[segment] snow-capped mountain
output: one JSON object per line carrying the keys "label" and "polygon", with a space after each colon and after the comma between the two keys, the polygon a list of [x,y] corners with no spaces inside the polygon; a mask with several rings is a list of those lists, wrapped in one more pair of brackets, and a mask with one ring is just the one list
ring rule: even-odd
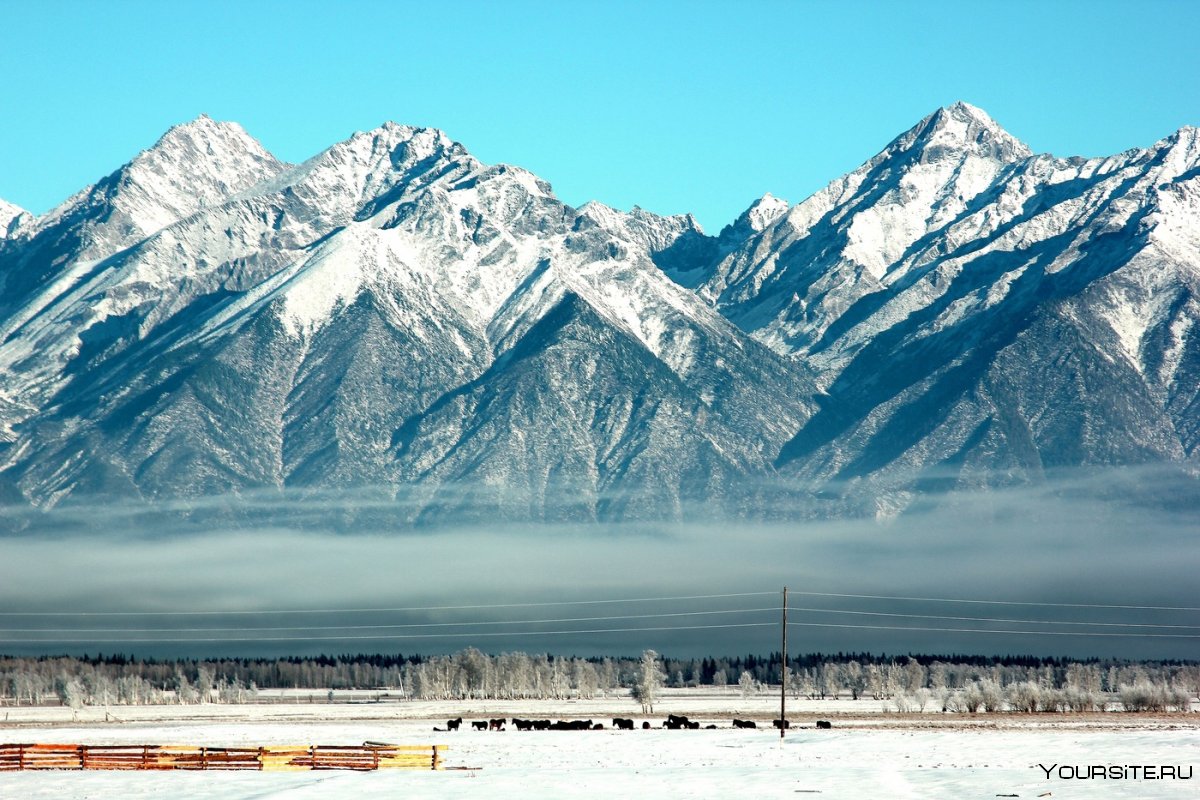
{"label": "snow-capped mountain", "polygon": [[0,198],[0,241],[16,233],[18,226],[32,217],[23,209]]}
{"label": "snow-capped mountain", "polygon": [[80,280],[84,274],[109,257],[140,243],[150,235],[210,205],[217,204],[279,172],[284,167],[236,123],[216,123],[204,115],[191,123],[172,128],[153,146],[101,181],[79,192],[57,208],[27,224],[12,235],[0,271],[0,313],[21,308],[27,316],[40,308],[66,284]]}
{"label": "snow-capped mountain", "polygon": [[1057,466],[1193,460],[1197,448],[1200,286],[1200,133],[1187,127],[1151,147],[1101,159],[1037,157],[978,109],[960,103],[932,114],[859,169],[796,206],[711,267],[697,291],[743,329],[778,352],[813,367],[822,390],[820,409],[781,450],[776,465],[811,482],[868,480],[876,500],[882,483],[902,488],[1035,477]]}
{"label": "snow-capped mountain", "polygon": [[[738,478],[770,471],[776,452],[810,411],[813,386],[805,371],[744,335],[700,298],[670,280],[653,262],[686,235],[700,236],[693,220],[615,211],[594,203],[575,211],[554,198],[549,185],[519,167],[483,165],[439,131],[389,124],[341,143],[296,167],[284,167],[247,142],[245,159],[225,159],[239,177],[255,164],[267,174],[256,182],[205,180],[207,188],[226,187],[226,196],[182,212],[132,245],[90,258],[112,235],[77,236],[89,258],[63,248],[59,220],[81,205],[75,197],[0,252],[0,271],[15,283],[32,253],[55,252],[43,281],[2,323],[0,390],[8,495],[43,504],[95,494],[156,498],[218,494],[264,487],[415,487],[421,497],[413,516],[462,512],[463,486],[472,486],[470,507],[490,517],[676,516],[687,497],[737,504]],[[173,162],[179,142],[191,153],[219,149],[229,129],[202,118],[174,131],[132,163]],[[76,227],[106,233],[107,210]],[[118,180],[107,206],[130,208]]]}
{"label": "snow-capped mountain", "polygon": [[1149,149],[1093,161],[1036,156],[978,109],[959,103],[932,114],[859,169],[794,207],[767,194],[714,238],[690,218],[559,202],[546,182],[515,166],[482,164],[441,131],[390,124],[356,135],[296,166],[280,163],[238,126],[202,118],[175,128],[129,164],[40,218],[0,213],[0,501],[48,506],[85,497],[188,498],[294,487],[306,491],[368,487],[401,505],[406,520],[679,518],[694,504],[738,515],[771,515],[778,495],[841,497],[832,508],[887,513],[926,488],[1035,480],[1054,466],[1193,461],[1200,432],[1200,356],[1195,327],[1200,276],[1200,136],[1187,128]]}

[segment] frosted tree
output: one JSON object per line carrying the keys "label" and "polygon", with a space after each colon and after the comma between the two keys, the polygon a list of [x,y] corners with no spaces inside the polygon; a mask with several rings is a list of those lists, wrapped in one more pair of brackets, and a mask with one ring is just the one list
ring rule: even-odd
{"label": "frosted tree", "polygon": [[78,710],[83,707],[85,698],[84,688],[81,682],[74,676],[61,676],[56,682],[56,692],[62,704],[74,710]]}
{"label": "frosted tree", "polygon": [[841,674],[843,686],[850,691],[852,700],[858,700],[863,691],[866,686],[866,677],[860,663],[852,660],[846,663],[843,668]]}
{"label": "frosted tree", "polygon": [[867,665],[864,676],[866,687],[874,700],[879,700],[884,699],[887,695],[886,680],[885,671],[877,664],[872,663]]}
{"label": "frosted tree", "polygon": [[177,670],[174,678],[175,690],[175,699],[178,704],[193,704],[199,701],[199,694],[181,670]]}
{"label": "frosted tree", "polygon": [[738,684],[743,698],[748,698],[757,692],[757,683],[752,674],[748,671],[743,671],[739,678]]}
{"label": "frosted tree", "polygon": [[618,685],[617,674],[617,668],[614,662],[611,658],[606,657],[601,662],[598,672],[598,680],[601,691],[607,696],[608,692],[613,689]]}
{"label": "frosted tree", "polygon": [[214,675],[211,669],[200,667],[197,671],[197,677],[196,688],[200,703],[210,703],[212,699],[212,693],[214,686]]}
{"label": "frosted tree", "polygon": [[819,683],[820,698],[824,700],[827,696],[837,700],[839,695],[842,669],[841,665],[835,662],[826,662],[822,665]]}
{"label": "frosted tree", "polygon": [[595,665],[584,659],[577,658],[572,663],[572,682],[579,697],[589,699],[595,696],[599,687],[599,676]]}
{"label": "frosted tree", "polygon": [[937,690],[942,690],[948,688],[948,665],[939,661],[934,661],[929,668],[929,680],[930,688]]}
{"label": "frosted tree", "polygon": [[532,660],[531,667],[533,696],[539,699],[546,699],[552,684],[552,669],[546,654],[538,654]]}
{"label": "frosted tree", "polygon": [[512,655],[512,667],[515,671],[512,680],[515,691],[520,698],[526,699],[534,695],[535,676],[532,659],[523,652]]}
{"label": "frosted tree", "polygon": [[107,707],[115,696],[115,692],[112,680],[106,675],[100,672],[94,671],[84,676],[83,680],[86,693],[90,699],[90,703]]}
{"label": "frosted tree", "polygon": [[654,703],[658,696],[666,676],[659,663],[657,651],[650,649],[643,652],[639,666],[637,675],[631,691],[632,698],[641,704],[642,713],[652,713]]}
{"label": "frosted tree", "polygon": [[792,668],[789,666],[783,670],[783,683],[785,691],[789,691],[792,695],[793,699],[799,699],[801,694],[800,682]]}
{"label": "frosted tree", "polygon": [[803,670],[799,673],[798,682],[798,690],[805,696],[811,699],[815,699],[816,693],[816,683],[813,674],[811,670]]}
{"label": "frosted tree", "polygon": [[924,687],[926,682],[926,668],[916,660],[909,656],[904,667],[904,688],[911,693],[915,693],[920,689]]}
{"label": "frosted tree", "polygon": [[570,682],[561,658],[555,658],[550,667],[550,681],[549,681],[551,696],[555,699],[564,699],[569,693]]}
{"label": "frosted tree", "polygon": [[491,659],[476,648],[471,647],[459,652],[454,657],[457,666],[461,673],[466,696],[476,698],[489,697],[488,685],[492,666]]}

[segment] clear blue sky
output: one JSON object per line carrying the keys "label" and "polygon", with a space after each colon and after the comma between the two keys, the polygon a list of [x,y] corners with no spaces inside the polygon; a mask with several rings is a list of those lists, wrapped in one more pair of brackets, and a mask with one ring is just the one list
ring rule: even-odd
{"label": "clear blue sky", "polygon": [[122,164],[173,124],[205,114],[239,122],[279,157],[294,162],[386,120],[441,127],[484,161],[516,163],[551,181],[562,200],[575,205],[593,198],[625,209],[636,204],[660,213],[692,212],[714,233],[765,190],[796,202],[865,160],[930,111],[960,98],[981,107],[1036,151],[1067,155],[1104,155],[1151,143],[1185,124],[1200,125],[1200,2],[839,2],[480,2],[163,1],[0,1],[0,197],[40,213]]}

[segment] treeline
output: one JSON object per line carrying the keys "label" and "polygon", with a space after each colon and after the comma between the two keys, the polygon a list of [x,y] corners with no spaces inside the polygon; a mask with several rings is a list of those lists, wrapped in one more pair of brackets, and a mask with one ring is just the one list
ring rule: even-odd
{"label": "treeline", "polygon": [[[254,702],[260,689],[331,691],[351,689],[375,690],[410,699],[553,699],[588,698],[626,692],[642,679],[642,659],[630,657],[585,658],[519,653],[486,654],[472,647],[450,655],[357,655],[250,659],[180,660],[139,659],[129,656],[0,658],[0,704],[15,705],[63,704],[69,706]],[[913,655],[899,658],[865,653],[815,654],[789,658],[786,677],[789,694],[798,699],[875,699],[898,711],[934,710],[957,711],[1067,711],[1102,710],[1117,702],[1131,711],[1187,709],[1200,688],[1200,664],[1193,662],[1134,662],[1012,656],[998,657]],[[692,659],[659,658],[663,684],[668,687],[724,686],[748,696],[782,682],[779,654]]]}

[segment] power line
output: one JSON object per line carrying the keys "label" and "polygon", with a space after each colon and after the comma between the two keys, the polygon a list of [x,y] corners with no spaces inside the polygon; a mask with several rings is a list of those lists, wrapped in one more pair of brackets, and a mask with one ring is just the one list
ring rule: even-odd
{"label": "power line", "polygon": [[392,634],[373,636],[270,637],[236,638],[213,637],[205,638],[128,638],[102,639],[83,638],[61,639],[0,639],[0,644],[27,644],[31,643],[48,644],[75,643],[99,644],[156,643],[261,642],[286,641],[309,641],[398,640],[477,637],[538,636],[674,631],[760,627],[778,627],[778,622],[763,622],[681,626],[662,626],[631,628],[608,628],[550,631],[476,632],[416,634]]}
{"label": "power line", "polygon": [[995,634],[1058,636],[1129,638],[1157,638],[1200,639],[1200,634],[1175,634],[1063,631],[1015,630],[1000,630],[969,628],[945,628],[869,625],[865,625],[833,623],[789,622],[788,625],[811,627],[881,630],[905,632],[980,633]]}
{"label": "power line", "polygon": [[133,616],[196,616],[251,615],[318,614],[362,613],[387,613],[544,607],[690,600],[777,595],[779,592],[744,592],[738,593],[610,599],[462,605],[448,606],[302,609],[218,610],[148,611],[0,611],[0,616],[57,617]]}
{"label": "power line", "polygon": [[[479,610],[679,601],[779,595],[776,591],[751,592],[557,601],[429,606],[283,609],[229,609],[150,611],[0,611],[0,617],[61,617],[188,616],[322,614],[368,613],[403,613],[466,610]],[[790,594],[803,596],[901,601],[1024,606],[1031,607],[1200,612],[1200,607],[1183,607],[1082,603],[1064,603],[1029,601],[858,594],[791,590]]]}
{"label": "power line", "polygon": [[1166,607],[1162,606],[1095,604],[997,600],[891,596],[840,593],[792,591],[792,594],[823,597],[831,597],[865,599],[896,600],[903,601],[982,604],[1074,608],[1141,610],[1172,611],[1200,611],[1200,607]]}
{"label": "power line", "polygon": [[[164,638],[130,638],[0,639],[0,644],[51,644],[78,643],[99,644],[157,643],[254,642],[299,641],[352,641],[359,640],[382,641],[396,640],[536,636],[656,632],[763,627],[773,627],[779,623],[772,622],[674,626],[656,626],[632,628],[601,628],[548,631],[532,630],[520,631],[433,633],[329,636],[214,637]],[[905,632],[963,633],[1013,635],[1124,638],[1149,638],[1200,639],[1200,634],[1177,634],[987,629],[892,626],[837,623],[787,622],[789,626]]]}
{"label": "power line", "polygon": [[[182,633],[319,631],[394,630],[429,628],[503,626],[530,624],[552,624],[641,619],[660,619],[684,617],[768,612],[779,611],[778,607],[751,608],[579,617],[503,620],[484,620],[356,625],[263,626],[249,627],[148,628],[1,628],[0,633],[103,633],[107,634]],[[1120,627],[1179,630],[1200,630],[1200,626],[1141,623],[1046,620],[911,614],[823,608],[795,607],[789,605],[788,610],[797,612],[870,616],[904,619],[924,619],[1022,624],[1079,626],[1088,627]]]}
{"label": "power line", "polygon": [[[0,644],[107,643],[168,643],[390,640],[581,635],[762,627],[776,624],[771,622],[552,630],[448,631],[444,629],[665,619],[778,611],[774,608],[719,609],[597,616],[583,616],[530,619],[301,626],[141,628],[0,628],[0,633],[41,634],[80,634],[69,638],[0,638]],[[514,603],[496,603],[447,606],[298,609],[179,611],[0,612],[0,617],[178,617],[249,615],[403,613],[532,608],[687,601],[773,596],[779,592],[751,592]],[[1020,619],[885,612],[830,608],[791,608],[787,610],[820,614],[839,614],[909,620],[996,623],[1019,626],[1048,625],[1081,627],[1130,628],[1145,630],[1200,630],[1199,626],[1126,622]],[[1069,631],[911,626],[790,621],[792,626],[904,632],[965,633],[1000,635],[1197,639],[1197,634],[1118,631]],[[1040,607],[1172,611],[1191,611],[1200,609],[1175,607],[913,597],[802,591],[793,594],[820,597]],[[158,634],[242,633],[238,636],[83,638],[87,634]],[[414,633],[254,636],[263,633],[311,632],[406,631]]]}
{"label": "power line", "polygon": [[531,624],[540,624],[662,618],[764,612],[778,612],[778,607],[764,608],[695,611],[652,614],[540,619],[381,624],[375,625],[312,626],[192,628],[26,628],[0,629],[0,633],[149,633],[256,632],[343,630],[375,630]]}
{"label": "power line", "polygon": [[798,608],[789,606],[789,610],[794,611],[883,617],[913,619],[930,619],[954,621],[969,621],[1048,625],[1092,626],[1103,627],[1130,627],[1164,629],[1200,630],[1200,626],[1141,623],[1073,621],[1059,620],[1041,620],[929,615],[851,610],[813,608]]}

